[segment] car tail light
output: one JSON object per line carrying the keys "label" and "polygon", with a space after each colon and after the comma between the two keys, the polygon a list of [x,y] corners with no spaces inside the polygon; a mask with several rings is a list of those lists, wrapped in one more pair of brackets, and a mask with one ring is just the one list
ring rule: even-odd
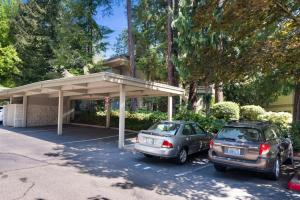
{"label": "car tail light", "polygon": [[269,144],[261,144],[260,147],[259,151],[259,155],[263,155],[267,154],[270,150],[270,148],[271,148]]}
{"label": "car tail light", "polygon": [[162,144],[162,148],[173,148],[173,144],[170,142],[166,140],[164,140]]}
{"label": "car tail light", "polygon": [[213,149],[214,144],[214,140],[210,140],[210,145],[209,143],[211,149],[212,147]]}

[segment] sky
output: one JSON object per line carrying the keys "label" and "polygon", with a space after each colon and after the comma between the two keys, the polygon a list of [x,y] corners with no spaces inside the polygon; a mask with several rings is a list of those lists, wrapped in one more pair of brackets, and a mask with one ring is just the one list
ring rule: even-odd
{"label": "sky", "polygon": [[114,32],[110,34],[109,34],[107,39],[104,40],[109,43],[107,51],[105,52],[103,56],[104,58],[108,58],[114,55],[113,46],[116,42],[116,37],[123,31],[121,30],[127,29],[127,18],[126,14],[125,3],[127,1],[119,1],[121,2],[117,5],[113,5],[111,15],[107,16],[102,16],[101,12],[101,8],[98,9],[98,13],[95,17],[96,22],[101,25],[109,27]]}

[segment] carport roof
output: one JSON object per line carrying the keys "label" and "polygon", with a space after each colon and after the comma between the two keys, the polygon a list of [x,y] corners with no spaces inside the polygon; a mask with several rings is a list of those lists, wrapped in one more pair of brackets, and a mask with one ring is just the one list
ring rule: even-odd
{"label": "carport roof", "polygon": [[120,85],[125,85],[126,91],[126,96],[132,97],[147,96],[168,96],[183,95],[185,91],[181,88],[172,86],[165,84],[157,83],[126,76],[105,72],[83,75],[72,77],[49,80],[38,82],[9,89],[0,90],[0,99],[5,99],[11,97],[20,97],[26,95],[28,96],[33,95],[47,95],[50,97],[58,97],[58,91],[64,91],[64,96],[68,96],[73,99],[96,99],[107,96],[114,97],[119,97]]}

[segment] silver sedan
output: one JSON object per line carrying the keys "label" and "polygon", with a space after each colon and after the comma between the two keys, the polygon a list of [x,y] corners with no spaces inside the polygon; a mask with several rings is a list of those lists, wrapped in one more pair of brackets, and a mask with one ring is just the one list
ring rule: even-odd
{"label": "silver sedan", "polygon": [[198,124],[194,122],[178,121],[162,121],[157,123],[152,126],[147,130],[141,130],[137,137],[137,142],[135,145],[135,149],[136,151],[144,154],[145,156],[150,157],[154,156],[168,158],[175,158],[180,165],[186,162],[188,155],[204,150],[209,150],[209,143],[212,138],[212,135],[202,129]]}

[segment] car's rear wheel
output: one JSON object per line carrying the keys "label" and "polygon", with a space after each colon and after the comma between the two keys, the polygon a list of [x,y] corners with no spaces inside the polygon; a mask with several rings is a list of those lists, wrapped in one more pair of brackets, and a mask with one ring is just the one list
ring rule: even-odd
{"label": "car's rear wheel", "polygon": [[274,180],[278,180],[280,177],[281,171],[281,167],[280,158],[281,157],[277,156],[275,161],[274,164],[272,171],[270,175],[270,179]]}
{"label": "car's rear wheel", "polygon": [[289,155],[286,161],[285,160],[285,164],[293,165],[294,163],[293,154],[293,150],[291,147],[289,154]]}
{"label": "car's rear wheel", "polygon": [[148,154],[144,154],[145,157],[149,158],[153,158],[154,156]]}
{"label": "car's rear wheel", "polygon": [[178,164],[184,164],[187,160],[188,154],[186,149],[181,149],[177,157],[177,159],[176,159]]}
{"label": "car's rear wheel", "polygon": [[214,167],[216,171],[221,172],[225,172],[227,168],[226,166],[218,165],[219,164],[214,164]]}

